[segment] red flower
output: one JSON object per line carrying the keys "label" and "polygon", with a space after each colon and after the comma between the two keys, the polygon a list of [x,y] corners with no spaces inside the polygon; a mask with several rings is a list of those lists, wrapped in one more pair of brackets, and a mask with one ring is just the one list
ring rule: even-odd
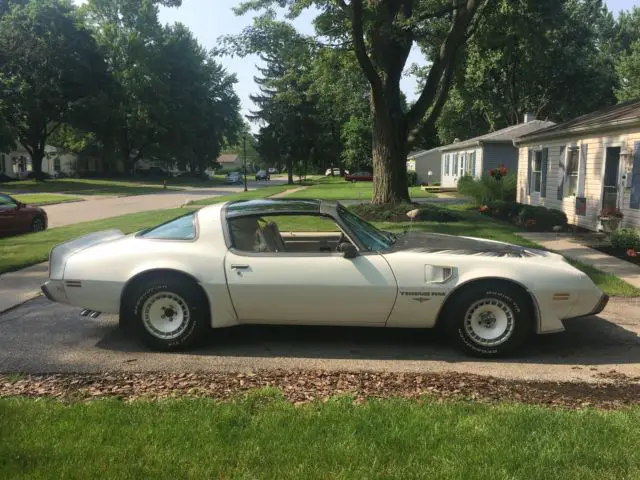
{"label": "red flower", "polygon": [[637,257],[638,255],[638,254],[635,249],[633,249],[631,248],[626,251],[627,256],[633,257]]}
{"label": "red flower", "polygon": [[496,173],[494,169],[490,169],[489,171],[489,175],[492,177],[494,177]]}
{"label": "red flower", "polygon": [[480,212],[484,213],[488,211],[489,209],[490,208],[486,205],[484,205],[480,207]]}

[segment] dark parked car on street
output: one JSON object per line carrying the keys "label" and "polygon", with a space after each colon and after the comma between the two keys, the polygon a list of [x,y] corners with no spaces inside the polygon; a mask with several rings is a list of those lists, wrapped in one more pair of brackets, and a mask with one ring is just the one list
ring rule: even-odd
{"label": "dark parked car on street", "polygon": [[0,236],[5,236],[31,232],[38,232],[46,229],[48,220],[46,212],[41,208],[34,206],[28,206],[5,194],[0,194]]}
{"label": "dark parked car on street", "polygon": [[345,175],[345,177],[344,177],[346,181],[354,182],[363,181],[373,181],[373,174],[370,172],[363,171],[361,172],[356,172],[352,174]]}
{"label": "dark parked car on street", "polygon": [[256,173],[255,178],[256,181],[263,180],[270,180],[270,174],[264,170],[261,170]]}

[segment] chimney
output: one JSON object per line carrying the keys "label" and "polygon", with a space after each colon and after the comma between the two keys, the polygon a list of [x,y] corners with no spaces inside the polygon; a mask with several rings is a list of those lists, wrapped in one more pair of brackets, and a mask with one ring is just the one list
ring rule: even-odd
{"label": "chimney", "polygon": [[535,120],[535,116],[533,114],[529,113],[525,113],[524,116],[524,123],[527,123],[531,121]]}

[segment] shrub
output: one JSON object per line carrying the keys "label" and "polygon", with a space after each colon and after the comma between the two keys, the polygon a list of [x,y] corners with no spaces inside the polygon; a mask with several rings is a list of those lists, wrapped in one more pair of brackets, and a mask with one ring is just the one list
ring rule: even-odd
{"label": "shrub", "polygon": [[435,186],[441,186],[441,183],[439,182],[434,182],[430,185]]}
{"label": "shrub", "polygon": [[528,230],[539,231],[552,231],[554,226],[560,226],[565,229],[568,220],[566,214],[560,210],[550,209],[541,206],[523,205],[519,213],[517,219],[517,224],[522,227]]}
{"label": "shrub", "polygon": [[499,219],[509,221],[517,218],[523,206],[523,205],[514,201],[494,200],[486,203],[486,209],[482,212],[488,215]]}
{"label": "shrub", "polygon": [[462,219],[458,213],[436,205],[429,205],[399,204],[390,208],[384,205],[361,204],[351,207],[352,211],[366,220],[373,221],[406,222],[410,220],[405,213],[418,208],[419,212],[414,221],[454,222]]}
{"label": "shrub", "polygon": [[458,191],[465,196],[471,197],[474,201],[478,205],[497,200],[512,201],[516,200],[517,179],[515,174],[508,172],[505,176],[496,175],[484,175],[478,179],[468,176],[461,177],[458,182]]}
{"label": "shrub", "polygon": [[417,185],[418,181],[417,174],[415,171],[409,171],[408,173],[407,171],[408,180],[408,184],[410,187],[413,186]]}
{"label": "shrub", "polygon": [[614,248],[619,249],[627,249],[640,250],[640,235],[637,230],[629,229],[619,229],[612,233],[611,238],[611,243]]}

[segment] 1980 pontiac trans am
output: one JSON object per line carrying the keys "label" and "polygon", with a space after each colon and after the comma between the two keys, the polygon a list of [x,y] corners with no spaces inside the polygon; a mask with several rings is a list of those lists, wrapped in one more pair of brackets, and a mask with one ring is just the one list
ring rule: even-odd
{"label": "1980 pontiac trans am", "polygon": [[121,325],[132,330],[145,343],[155,349],[172,350],[195,344],[209,329],[249,323],[443,328],[455,344],[469,354],[486,357],[504,356],[516,352],[530,335],[563,331],[563,319],[601,313],[608,299],[588,277],[556,254],[483,239],[413,232],[396,235],[377,229],[338,203],[313,200],[265,199],[217,204],[195,211],[153,228],[125,236],[118,230],[94,233],[54,247],[49,256],[49,279],[41,289],[53,301],[86,308],[82,314],[96,316],[100,312],[119,314]]}

